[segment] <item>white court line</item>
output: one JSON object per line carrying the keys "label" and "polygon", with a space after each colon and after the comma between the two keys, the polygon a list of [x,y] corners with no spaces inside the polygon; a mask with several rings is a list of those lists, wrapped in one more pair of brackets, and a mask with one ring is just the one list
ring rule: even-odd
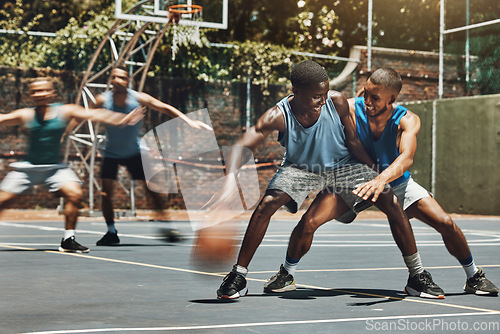
{"label": "white court line", "polygon": [[129,332],[164,331],[173,331],[192,330],[215,329],[244,328],[254,327],[269,326],[296,325],[337,323],[356,322],[379,321],[387,320],[411,319],[460,317],[469,316],[475,316],[498,315],[500,312],[473,312],[471,313],[437,314],[411,315],[372,317],[348,318],[334,319],[303,320],[295,321],[264,322],[250,323],[225,324],[215,325],[186,326],[168,327],[152,327],[122,328],[97,328],[91,329],[69,330],[46,331],[36,332],[27,332],[23,334],[56,334],[77,333],[81,333],[124,332]]}
{"label": "white court line", "polygon": [[[64,228],[59,228],[40,225],[36,225],[20,223],[6,222],[0,222],[0,226],[15,227],[28,228],[41,230],[46,231],[64,231]],[[120,237],[126,237],[142,239],[155,240],[161,240],[164,238],[161,236],[152,236],[146,235],[130,234],[126,234],[120,233]],[[81,233],[99,235],[103,235],[104,231],[97,231],[77,229],[77,233]],[[194,238],[191,236],[185,236],[185,238]],[[3,243],[6,244],[11,244],[9,243]]]}

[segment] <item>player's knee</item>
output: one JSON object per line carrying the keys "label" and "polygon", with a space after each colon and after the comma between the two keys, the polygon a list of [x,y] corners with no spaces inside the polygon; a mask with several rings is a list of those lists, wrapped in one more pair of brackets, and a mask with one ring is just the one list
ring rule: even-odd
{"label": "player's knee", "polygon": [[279,207],[278,200],[277,198],[270,195],[265,195],[258,206],[256,210],[256,213],[261,216],[265,216],[274,214]]}
{"label": "player's knee", "polygon": [[302,218],[299,223],[299,227],[302,235],[311,235],[315,233],[315,232],[321,224],[315,217],[305,215],[307,216],[302,217]]}
{"label": "player's knee", "polygon": [[445,214],[440,217],[439,216],[437,227],[438,231],[442,234],[452,234],[456,232],[457,228],[456,224],[454,222],[450,216],[446,214]]}

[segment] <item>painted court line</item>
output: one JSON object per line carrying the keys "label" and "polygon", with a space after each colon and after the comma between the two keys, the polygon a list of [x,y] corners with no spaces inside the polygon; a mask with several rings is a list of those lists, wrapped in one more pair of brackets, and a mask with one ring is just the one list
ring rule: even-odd
{"label": "painted court line", "polygon": [[[327,291],[331,291],[340,292],[344,294],[348,294],[359,295],[410,302],[421,303],[440,306],[477,311],[480,312],[491,312],[500,313],[500,310],[493,310],[459,305],[422,299],[403,298],[365,293],[354,291],[341,290],[309,285],[297,284],[297,286],[302,287]],[[124,264],[158,269],[169,270],[180,272],[184,272],[209,276],[224,277],[226,274],[214,273],[188,269],[163,266],[138,262],[98,257],[84,254],[70,253],[48,250],[43,250],[43,252],[52,254],[72,256],[107,262]],[[38,250],[34,249],[4,245],[0,244],[0,247],[27,250]],[[251,278],[247,277],[247,281],[266,282],[268,280]]]}
{"label": "painted court line", "polygon": [[173,331],[192,330],[215,329],[243,328],[269,326],[297,325],[318,324],[357,322],[397,320],[402,319],[406,320],[411,319],[446,318],[454,317],[475,316],[498,315],[500,312],[485,312],[477,313],[472,313],[438,314],[414,315],[393,316],[373,317],[350,318],[332,319],[304,320],[296,321],[264,322],[250,323],[228,324],[212,325],[190,326],[164,327],[159,327],[123,328],[102,328],[71,330],[45,331],[37,332],[28,332],[23,334],[55,334],[78,333],[91,333],[114,332],[132,332]]}

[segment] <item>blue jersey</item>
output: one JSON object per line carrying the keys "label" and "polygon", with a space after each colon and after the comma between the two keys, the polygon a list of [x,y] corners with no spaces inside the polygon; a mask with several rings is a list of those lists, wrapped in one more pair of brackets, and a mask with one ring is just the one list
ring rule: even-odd
{"label": "blue jersey", "polygon": [[[407,109],[405,107],[398,105],[393,112],[385,127],[381,136],[378,140],[375,140],[371,130],[365,110],[364,97],[359,97],[355,99],[355,104],[356,126],[357,136],[361,141],[373,160],[377,163],[382,171],[389,167],[399,155],[399,150],[397,146],[397,140],[399,124],[402,117],[407,114]],[[410,178],[410,171],[406,171],[403,175],[397,179],[391,182],[391,186],[395,186],[404,182]]]}
{"label": "blue jersey", "polygon": [[289,97],[286,97],[276,104],[284,116],[285,124],[285,131],[279,133],[278,142],[287,149],[286,150],[283,161],[283,165],[290,165],[316,173],[322,172],[336,168],[348,163],[354,162],[345,144],[345,138],[344,127],[341,122],[340,118],[330,97],[327,98],[326,103],[321,109],[321,113],[316,123],[305,129],[295,117],[289,103]]}
{"label": "blue jersey", "polygon": [[[103,156],[109,158],[129,158],[140,154],[139,142],[140,142],[139,136],[140,134],[142,122],[139,122],[132,126],[119,127],[107,125],[106,128],[106,142],[103,151]],[[111,91],[107,91],[102,94],[105,98],[103,106],[106,109],[121,113],[128,114],[140,105],[135,91],[128,89],[126,102],[124,107],[119,107],[114,104],[112,93]]]}

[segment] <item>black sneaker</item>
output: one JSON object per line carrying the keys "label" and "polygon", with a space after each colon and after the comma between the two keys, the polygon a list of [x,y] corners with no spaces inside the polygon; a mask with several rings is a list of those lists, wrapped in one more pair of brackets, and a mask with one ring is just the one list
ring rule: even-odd
{"label": "black sneaker", "polygon": [[120,243],[117,233],[112,233],[108,231],[101,239],[96,242],[96,245],[99,246],[107,246],[116,245]]}
{"label": "black sneaker", "polygon": [[218,299],[235,299],[241,297],[246,296],[248,290],[246,286],[246,280],[244,276],[238,273],[230,272],[224,279],[220,287],[217,291],[217,295]]}
{"label": "black sneaker", "polygon": [[406,286],[404,290],[407,294],[411,296],[415,296],[424,298],[437,299],[445,299],[444,292],[437,284],[436,285],[433,281],[430,273],[424,270],[422,273],[414,275],[414,276],[409,278]]}
{"label": "black sneaker", "polygon": [[486,278],[482,268],[478,268],[478,272],[471,278],[467,279],[463,290],[467,293],[473,293],[477,295],[498,295],[499,289],[490,281]]}
{"label": "black sneaker", "polygon": [[296,287],[294,277],[288,273],[286,269],[281,264],[279,272],[270,278],[264,285],[264,292],[268,293],[273,292],[283,292],[296,290]]}
{"label": "black sneaker", "polygon": [[77,242],[76,241],[74,236],[71,237],[66,239],[67,240],[62,239],[61,244],[58,250],[61,252],[67,252],[84,253],[88,253],[90,249],[84,246],[83,246]]}

